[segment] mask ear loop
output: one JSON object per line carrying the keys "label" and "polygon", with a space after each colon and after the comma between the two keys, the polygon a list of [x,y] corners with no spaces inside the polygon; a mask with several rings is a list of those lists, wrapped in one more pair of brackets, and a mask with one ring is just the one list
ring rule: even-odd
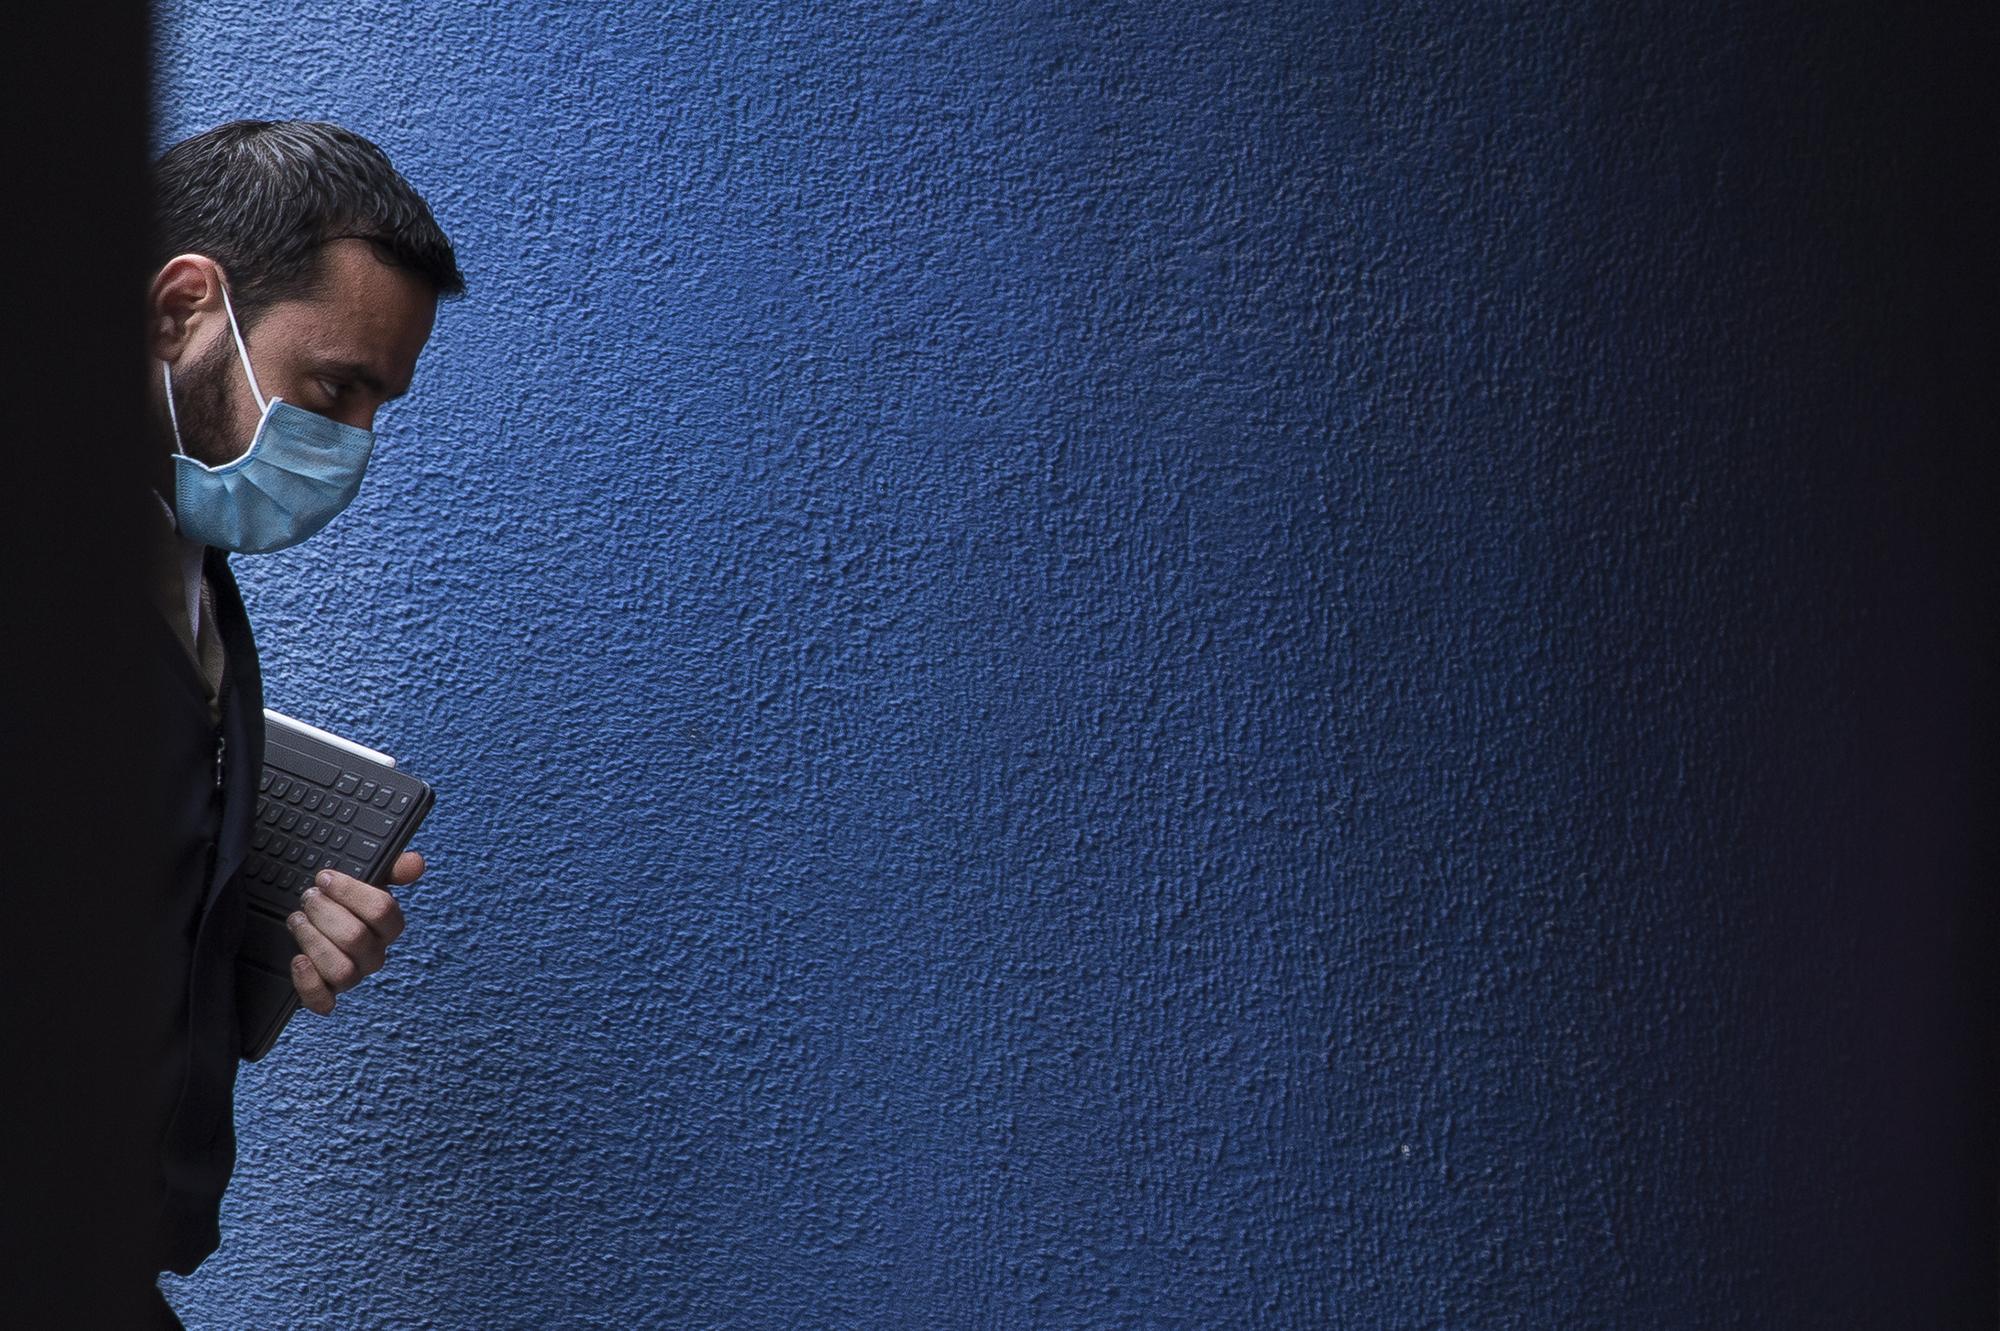
{"label": "mask ear loop", "polygon": [[173,433],[176,454],[186,456],[178,427],[177,412],[175,406],[170,363],[161,360],[166,403],[168,408],[171,428]]}
{"label": "mask ear loop", "polygon": [[220,289],[240,359],[261,414],[268,410],[268,404],[258,384],[247,353],[247,347],[238,326],[229,297],[227,287],[224,283]]}

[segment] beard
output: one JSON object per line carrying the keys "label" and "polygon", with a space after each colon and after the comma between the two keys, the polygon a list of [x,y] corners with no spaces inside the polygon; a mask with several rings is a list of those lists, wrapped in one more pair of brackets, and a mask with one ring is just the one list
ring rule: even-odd
{"label": "beard", "polygon": [[248,441],[233,438],[230,371],[237,369],[233,346],[228,338],[214,338],[210,351],[193,360],[173,376],[172,390],[182,449],[192,458],[210,467],[221,466],[241,455]]}

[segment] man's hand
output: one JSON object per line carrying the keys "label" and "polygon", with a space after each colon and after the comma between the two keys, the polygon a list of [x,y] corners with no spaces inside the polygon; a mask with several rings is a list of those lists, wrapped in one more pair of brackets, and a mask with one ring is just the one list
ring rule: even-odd
{"label": "man's hand", "polygon": [[[320,1016],[333,1012],[336,997],[383,967],[388,946],[403,932],[405,918],[391,893],[334,870],[322,870],[303,894],[300,909],[292,913],[287,922],[302,952],[292,959],[292,978],[302,1004]],[[426,869],[422,855],[407,851],[399,857],[391,873],[390,885],[400,887],[415,883]]]}

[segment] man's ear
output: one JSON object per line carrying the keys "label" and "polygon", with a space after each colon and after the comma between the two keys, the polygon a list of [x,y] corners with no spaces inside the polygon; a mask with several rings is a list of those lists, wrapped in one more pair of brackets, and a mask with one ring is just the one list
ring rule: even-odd
{"label": "man's ear", "polygon": [[183,254],[170,259],[155,275],[149,293],[148,348],[153,358],[175,365],[204,334],[211,322],[224,319],[221,267],[211,259],[197,254]]}

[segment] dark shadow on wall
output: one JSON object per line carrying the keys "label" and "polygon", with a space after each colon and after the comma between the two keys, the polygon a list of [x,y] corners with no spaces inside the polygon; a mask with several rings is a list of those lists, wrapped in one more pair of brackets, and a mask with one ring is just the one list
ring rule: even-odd
{"label": "dark shadow on wall", "polygon": [[0,578],[6,683],[0,730],[6,765],[0,967],[0,1324],[123,1327],[137,1324],[151,1281],[146,1252],[158,1155],[140,1093],[160,1055],[161,974],[145,941],[162,900],[156,780],[149,772],[149,680],[141,645],[140,480],[146,140],[150,73],[144,12],[90,6],[16,7],[0,19],[0,119],[6,202],[0,209],[6,440],[4,573]]}
{"label": "dark shadow on wall", "polygon": [[1790,1250],[1803,1272],[1836,1256],[1875,1297],[1854,1325],[1990,1326],[2000,1322],[1995,1006],[2000,840],[1980,791],[1994,789],[1996,724],[1995,477],[1993,270],[1990,216],[1977,202],[1991,173],[1996,116],[1991,65],[2000,31],[1992,6],[1950,5],[1919,11],[1880,6],[1815,13],[1799,23],[1824,44],[1803,63],[1819,80],[1796,91],[1825,105],[1820,197],[1805,201],[1829,229],[1803,241],[1841,286],[1817,306],[1832,314],[1821,416],[1830,453],[1797,458],[1809,501],[1852,520],[1845,565],[1825,568],[1814,594],[1839,610],[1854,652],[1839,668],[1853,705],[1822,723],[1828,732],[1851,727],[1829,803],[1808,807],[1776,794],[1773,842],[1789,835],[1826,855],[1825,894],[1785,903],[1793,950],[1770,993],[1770,1017],[1797,1035],[1767,1075],[1770,1097],[1797,1124],[1774,1163],[1776,1181],[1800,1198],[1821,1194],[1828,1178],[1852,1185],[1844,1210],[1804,1224]]}

